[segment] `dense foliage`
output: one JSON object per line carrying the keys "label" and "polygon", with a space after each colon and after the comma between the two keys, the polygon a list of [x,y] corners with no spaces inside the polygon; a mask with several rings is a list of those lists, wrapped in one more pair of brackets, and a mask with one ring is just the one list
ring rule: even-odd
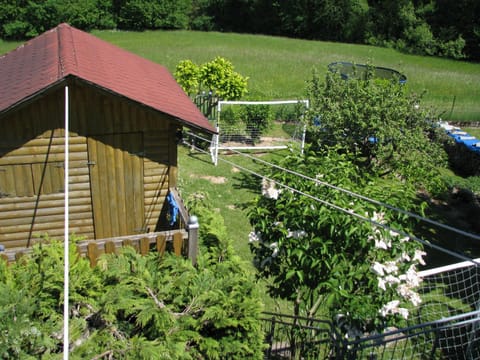
{"label": "dense foliage", "polygon": [[[105,256],[96,268],[90,268],[88,260],[78,257],[72,244],[70,258],[70,359],[110,358],[121,359],[238,359],[261,359],[263,355],[263,338],[259,321],[261,305],[252,276],[245,264],[234,253],[226,237],[223,222],[218,214],[204,208],[201,212],[202,229],[201,234],[205,244],[196,267],[187,259],[168,254],[163,257],[154,252],[142,257],[132,248],[125,248],[121,254]],[[9,266],[0,261],[0,288],[2,295],[0,302],[0,358],[26,359],[41,358],[57,358],[62,351],[63,297],[63,245],[54,241],[47,245],[36,245],[32,254]]]}
{"label": "dense foliage", "polygon": [[253,230],[250,236],[250,243],[255,265],[260,275],[268,280],[270,295],[292,302],[295,315],[320,316],[329,316],[333,319],[340,319],[352,331],[368,331],[379,330],[389,325],[399,326],[408,316],[408,309],[421,301],[415,290],[419,282],[416,276],[417,265],[423,262],[422,246],[395,230],[408,232],[414,224],[403,215],[368,202],[360,200],[341,192],[325,183],[364,195],[404,209],[416,210],[414,186],[396,180],[385,182],[363,171],[355,162],[355,156],[332,148],[327,151],[309,149],[303,157],[293,154],[278,163],[281,167],[297,171],[310,179],[286,171],[270,170],[263,191],[263,196],[259,196],[249,215]]}
{"label": "dense foliage", "polygon": [[[272,296],[292,301],[295,314],[315,315],[322,310],[335,319],[340,319],[351,332],[378,331],[389,325],[401,326],[409,314],[409,308],[419,305],[422,301],[416,290],[421,280],[415,275],[419,264],[424,264],[422,245],[410,238],[416,222],[402,212],[396,212],[393,207],[422,214],[426,205],[417,198],[418,187],[439,191],[444,188],[436,167],[443,163],[442,149],[436,144],[435,130],[419,106],[419,98],[408,94],[404,86],[395,81],[378,80],[373,78],[344,80],[337,74],[328,73],[324,84],[318,81],[316,72],[308,85],[311,108],[309,132],[309,145],[303,155],[294,154],[279,161],[280,168],[267,169],[261,196],[256,201],[249,214],[253,230],[249,238],[255,264],[261,276],[269,279],[269,289]],[[359,193],[364,197],[352,196]]]}
{"label": "dense foliage", "polygon": [[412,53],[460,58],[465,57],[476,60],[480,59],[479,31],[480,3],[475,0],[424,0],[420,1],[406,0],[320,0],[308,1],[286,0],[245,0],[239,1],[221,0],[31,0],[0,0],[0,38],[15,39],[34,36],[62,22],[67,22],[82,29],[111,28],[140,30],[147,29],[188,29],[210,31],[257,33],[310,39],[372,44],[393,47]]}
{"label": "dense foliage", "polygon": [[418,187],[434,193],[445,191],[439,169],[447,166],[446,153],[443,148],[444,132],[435,125],[435,115],[432,110],[422,106],[420,95],[408,93],[408,87],[399,83],[396,79],[388,80],[374,78],[374,73],[372,67],[362,80],[353,79],[346,81],[341,78],[340,74],[328,72],[325,81],[320,81],[318,74],[314,70],[312,78],[308,83],[308,92],[311,105],[310,109],[311,117],[309,132],[310,141],[317,147],[324,147],[330,145],[339,145],[355,155],[358,163],[362,164],[363,169],[385,178],[400,178]]}
{"label": "dense foliage", "polygon": [[214,110],[220,100],[233,100],[241,98],[247,91],[247,87],[248,77],[243,76],[234,70],[233,64],[228,60],[219,56],[214,59],[201,65],[196,64],[190,60],[184,60],[179,62],[176,67],[174,75],[177,81],[187,94],[196,98],[196,103],[200,106],[207,117],[211,117]]}

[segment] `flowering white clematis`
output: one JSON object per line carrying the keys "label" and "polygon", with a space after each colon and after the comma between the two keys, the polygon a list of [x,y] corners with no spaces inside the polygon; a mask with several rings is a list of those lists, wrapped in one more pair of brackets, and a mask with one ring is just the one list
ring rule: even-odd
{"label": "flowering white clematis", "polygon": [[277,184],[273,181],[265,179],[264,177],[262,180],[262,195],[268,198],[272,199],[277,200],[281,192],[281,189],[278,189],[274,186]]}

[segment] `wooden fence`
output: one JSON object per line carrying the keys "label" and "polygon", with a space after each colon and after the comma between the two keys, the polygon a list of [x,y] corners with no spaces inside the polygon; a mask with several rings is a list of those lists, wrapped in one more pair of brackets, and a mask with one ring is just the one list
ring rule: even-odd
{"label": "wooden fence", "polygon": [[[179,224],[180,229],[123,236],[93,240],[83,240],[75,243],[78,252],[81,256],[89,259],[91,266],[95,266],[100,256],[106,253],[117,253],[121,247],[128,246],[133,246],[140,254],[145,255],[151,251],[156,251],[162,254],[166,251],[171,251],[178,256],[184,256],[190,258],[193,264],[196,264],[198,249],[198,232],[199,226],[197,216],[189,216],[188,212],[176,188],[169,188],[178,206]],[[31,247],[16,247],[14,248],[0,249],[0,258],[10,263],[15,261],[32,251]]]}
{"label": "wooden fence", "polygon": [[[96,265],[99,258],[102,254],[117,253],[123,246],[133,246],[140,254],[145,255],[151,251],[156,251],[163,254],[167,251],[171,251],[178,256],[184,256],[190,258],[195,265],[198,251],[198,223],[196,217],[192,216],[187,224],[186,229],[149,233],[137,235],[132,235],[96,240],[83,240],[75,243],[78,252],[80,256],[88,258],[92,267]],[[0,257],[8,262],[12,262],[31,252],[32,248],[11,248],[0,252]]]}

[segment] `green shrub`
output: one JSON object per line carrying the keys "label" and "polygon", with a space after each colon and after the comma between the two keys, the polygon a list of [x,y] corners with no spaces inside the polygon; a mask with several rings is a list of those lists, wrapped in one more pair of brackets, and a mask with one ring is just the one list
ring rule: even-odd
{"label": "green shrub", "polygon": [[[91,268],[87,260],[77,255],[73,241],[70,247],[69,335],[70,339],[70,358],[78,359],[103,357],[137,359],[261,359],[263,355],[263,338],[259,318],[262,307],[252,274],[235,254],[226,236],[222,218],[217,213],[207,217],[208,211],[203,211],[201,237],[207,245],[203,247],[196,267],[190,260],[170,254],[161,255],[153,252],[143,257],[130,247],[123,248],[119,255],[112,254],[104,256],[97,267]],[[0,358],[53,358],[62,352],[63,298],[64,285],[63,272],[63,243],[46,239],[34,246],[32,252],[10,266],[0,260],[0,317]]]}
{"label": "green shrub", "polygon": [[241,116],[243,120],[246,125],[250,136],[253,143],[257,143],[265,132],[271,128],[272,117],[271,112],[271,107],[267,105],[244,105],[241,109]]}

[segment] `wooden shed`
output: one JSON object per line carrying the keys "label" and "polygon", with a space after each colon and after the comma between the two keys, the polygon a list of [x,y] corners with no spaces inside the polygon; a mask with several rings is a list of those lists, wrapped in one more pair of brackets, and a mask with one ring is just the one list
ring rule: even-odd
{"label": "wooden shed", "polygon": [[[66,24],[62,24],[0,57],[0,243],[7,248],[27,246],[37,236],[47,233],[52,237],[62,237],[64,232],[65,198],[65,161],[68,157],[68,191],[69,232],[88,239],[100,239],[158,231],[170,227],[165,211],[167,193],[177,185],[177,154],[178,134],[184,126],[211,134],[216,131],[164,67],[122,49]],[[65,145],[67,140],[69,145],[66,152]]]}

